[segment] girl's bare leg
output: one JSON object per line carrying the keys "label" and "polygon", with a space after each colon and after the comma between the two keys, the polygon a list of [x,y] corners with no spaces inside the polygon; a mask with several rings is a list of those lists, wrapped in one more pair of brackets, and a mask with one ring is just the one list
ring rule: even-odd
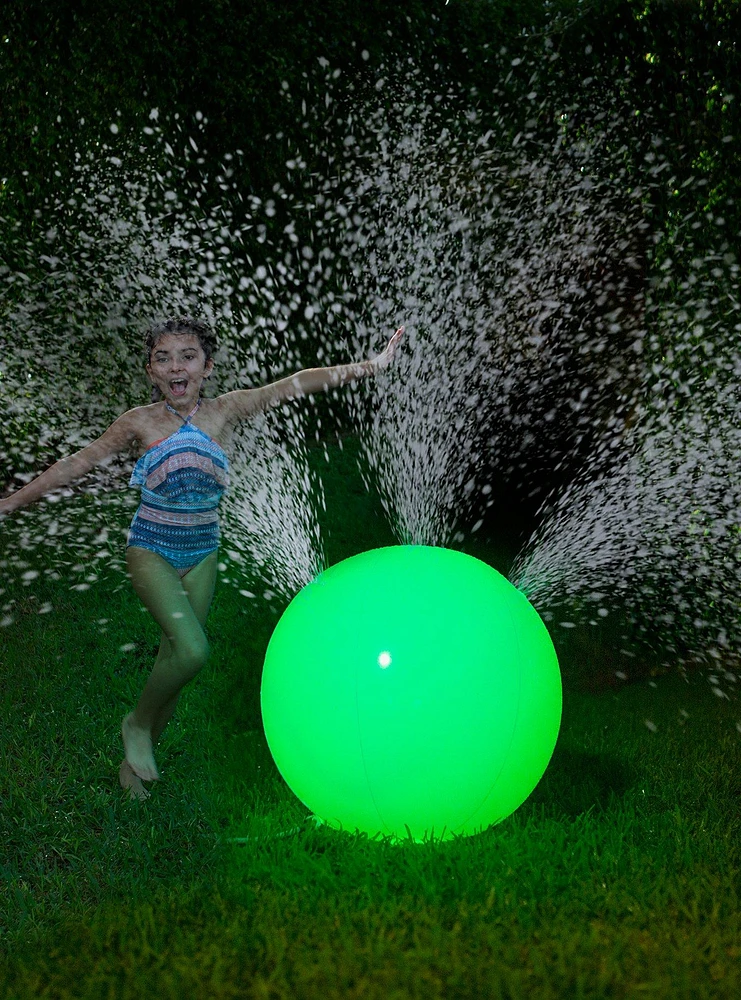
{"label": "girl's bare leg", "polygon": [[[132,769],[125,757],[121,763],[119,771],[119,780],[122,788],[128,788],[132,799],[146,800],[150,797],[150,793],[144,786],[141,779]],[[174,713],[179,694],[164,708],[152,732],[152,746],[157,744],[159,736]]]}
{"label": "girl's bare leg", "polygon": [[[119,771],[119,780],[122,788],[129,789],[131,799],[147,800],[150,796],[150,792],[144,787],[141,779],[132,769],[125,757],[121,763]],[[157,744],[160,736],[175,711],[180,694],[179,692],[161,711],[152,730],[152,747]],[[169,639],[162,632],[160,647],[157,659],[170,655]]]}
{"label": "girl's bare leg", "polygon": [[155,780],[159,777],[151,749],[174,713],[181,690],[202,668],[208,656],[208,646],[203,629],[213,595],[216,575],[217,554],[213,553],[196,566],[181,580],[174,568],[158,555],[148,550],[131,547],[127,549],[127,563],[133,586],[145,605],[163,630],[159,654],[136,708],[123,719],[122,732],[126,753],[126,762],[121,764],[120,777],[122,785],[131,789],[133,796],[139,797],[136,779]]}

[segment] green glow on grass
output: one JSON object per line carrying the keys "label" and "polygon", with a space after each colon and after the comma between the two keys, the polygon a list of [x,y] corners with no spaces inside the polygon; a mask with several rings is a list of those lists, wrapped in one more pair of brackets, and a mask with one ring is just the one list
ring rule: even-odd
{"label": "green glow on grass", "polygon": [[528,797],[543,774],[553,752],[561,719],[561,680],[555,651],[545,626],[524,595],[495,570],[474,557],[449,549],[426,546],[391,546],[362,553],[328,568],[296,595],[277,624],[267,650],[261,689],[262,714],[268,746],[285,781],[303,803],[331,827],[399,837],[420,840],[473,834],[507,817]]}

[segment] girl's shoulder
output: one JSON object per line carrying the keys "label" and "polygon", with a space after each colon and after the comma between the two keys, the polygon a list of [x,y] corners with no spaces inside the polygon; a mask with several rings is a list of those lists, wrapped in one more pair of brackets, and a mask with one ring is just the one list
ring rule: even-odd
{"label": "girl's shoulder", "polygon": [[[168,437],[182,425],[181,420],[168,412],[163,401],[133,408],[127,413],[141,450],[145,451],[154,443]],[[225,446],[231,436],[229,424],[224,408],[220,403],[222,396],[211,400],[204,397],[192,423],[222,445]]]}
{"label": "girl's shoulder", "polygon": [[132,408],[123,415],[132,431],[136,440],[141,447],[146,448],[154,440],[163,436],[162,429],[166,419],[166,412],[162,403],[158,402]]}

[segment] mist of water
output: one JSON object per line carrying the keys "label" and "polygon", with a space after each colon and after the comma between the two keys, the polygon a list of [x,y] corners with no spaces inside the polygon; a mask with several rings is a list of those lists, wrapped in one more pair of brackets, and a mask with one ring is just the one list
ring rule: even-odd
{"label": "mist of water", "polygon": [[668,175],[656,135],[642,177],[629,179],[605,139],[503,145],[471,108],[454,127],[440,108],[440,90],[413,75],[377,108],[353,124],[353,138],[366,154],[347,164],[344,191],[355,217],[343,250],[354,274],[359,343],[365,343],[386,317],[392,327],[401,307],[410,338],[391,387],[381,378],[371,387],[370,405],[357,405],[355,414],[368,468],[401,541],[453,545],[479,529],[498,488],[544,477],[538,456],[571,443],[550,469],[569,468],[570,482],[546,499],[537,530],[516,559],[509,576],[554,626],[597,625],[610,616],[613,635],[631,654],[639,644],[668,663],[710,662],[715,693],[725,693],[718,677],[732,683],[739,645],[741,493],[736,472],[740,450],[738,263],[725,238],[722,205],[701,215],[670,216],[651,232],[647,205],[678,182]]}
{"label": "mist of water", "polygon": [[[630,215],[640,214],[634,204],[618,205],[609,185],[584,172],[588,151],[508,148],[470,112],[456,131],[450,128],[429,85],[412,78],[373,116],[366,116],[364,144],[373,151],[355,163],[347,190],[352,190],[358,221],[344,248],[356,279],[358,346],[385,321],[391,327],[401,311],[409,339],[395,372],[393,393],[382,378],[371,388],[372,406],[355,411],[367,463],[401,539],[441,545],[462,541],[465,531],[480,529],[482,512],[492,505],[493,476],[537,480],[542,471],[531,458],[535,434],[555,448],[557,436],[546,431],[554,418],[569,419],[574,441],[606,406],[613,418],[616,405],[625,405],[627,393],[614,387],[627,365],[609,341],[608,328],[616,302],[627,297],[624,278],[603,282],[603,309],[591,309],[591,324],[584,328],[579,321],[594,269],[614,271],[631,252]],[[635,333],[636,317],[630,313],[621,326],[622,340]]]}
{"label": "mist of water", "polygon": [[741,443],[737,386],[741,365],[735,345],[741,318],[733,291],[739,276],[734,258],[712,255],[694,260],[693,279],[678,302],[662,309],[655,328],[672,345],[661,361],[644,367],[637,390],[632,424],[609,454],[609,461],[593,462],[543,508],[540,525],[512,568],[512,580],[555,622],[561,609],[571,609],[582,620],[594,624],[618,607],[623,617],[625,644],[637,640],[667,661],[723,663],[725,669],[737,667],[739,643],[738,607],[741,594],[741,492],[737,472]]}
{"label": "mist of water", "polygon": [[[242,235],[255,227],[258,245],[265,244],[275,203],[252,196],[245,206],[229,181],[231,155],[227,155],[217,181],[223,197],[213,203],[213,179],[198,174],[199,123],[189,131],[170,120],[165,134],[156,114],[145,128],[144,145],[131,144],[122,152],[97,141],[75,154],[74,184],[64,198],[49,199],[39,213],[45,225],[40,244],[19,232],[9,233],[5,247],[15,266],[2,268],[5,291],[2,315],[2,386],[9,407],[0,459],[7,475],[27,482],[50,462],[55,449],[66,455],[89,442],[125,409],[150,402],[142,337],[151,321],[188,312],[206,315],[221,336],[214,377],[206,388],[209,395],[271,381],[269,356],[279,345],[274,335],[286,326],[271,275],[270,251],[256,264],[244,249]],[[313,504],[324,502],[320,483],[308,470],[302,412],[294,407],[261,416],[235,440],[231,456],[232,486],[222,504],[227,542],[222,548],[222,571],[244,590],[246,566],[249,578],[268,581],[261,592],[290,596],[316,573],[324,561]],[[100,562],[124,572],[125,534],[139,496],[125,489],[132,459],[124,459],[92,474],[82,483],[89,500],[96,500],[94,518],[77,516],[66,501],[78,491],[68,489],[17,515],[3,527],[18,534],[3,563],[4,576],[31,587],[38,575],[24,556],[32,548],[47,547],[49,576],[67,575],[80,590],[97,581]],[[294,345],[286,340],[280,351],[281,376],[300,366]],[[295,293],[284,306],[289,318],[301,302]],[[11,623],[14,598],[3,605],[5,623]]]}
{"label": "mist of water", "polygon": [[[295,151],[269,199],[239,191],[232,180],[240,152],[224,158],[219,175],[194,181],[208,125],[153,119],[132,149],[85,148],[77,158],[77,190],[43,208],[45,247],[12,233],[13,265],[5,269],[3,384],[14,428],[37,428],[40,447],[80,447],[126,407],[147,402],[138,334],[153,317],[192,309],[207,315],[221,335],[214,392],[268,381],[298,369],[373,356],[401,322],[408,334],[391,370],[334,395],[333,407],[360,435],[367,486],[378,490],[399,541],[453,546],[479,530],[499,490],[543,482],[545,469],[567,471],[571,482],[544,503],[538,528],[516,560],[510,576],[554,626],[624,615],[626,643],[638,634],[670,657],[731,660],[738,643],[739,561],[738,416],[738,265],[725,243],[718,215],[700,221],[714,236],[685,269],[694,222],[674,219],[662,232],[646,233],[645,208],[663,177],[659,142],[640,184],[629,178],[605,136],[573,139],[556,125],[548,139],[508,135],[504,109],[496,127],[458,93],[424,79],[412,66],[393,87],[383,73],[346,116],[344,145]],[[246,428],[235,445],[233,488],[225,503],[225,572],[243,590],[248,566],[271,592],[290,597],[325,561],[315,511],[323,499],[320,480],[308,471],[303,404],[272,412]],[[10,559],[23,576],[23,550],[57,524],[55,573],[83,566],[89,583],[91,561],[62,555],[63,503],[47,504]],[[112,499],[104,501],[111,532],[74,535],[83,552],[122,565],[123,536]],[[323,60],[307,115],[333,114],[333,71]],[[9,433],[2,460],[10,469],[20,456]]]}

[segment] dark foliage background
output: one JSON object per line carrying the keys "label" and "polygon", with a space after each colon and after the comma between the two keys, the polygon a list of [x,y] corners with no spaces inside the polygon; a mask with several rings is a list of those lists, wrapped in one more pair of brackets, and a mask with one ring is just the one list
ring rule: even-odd
{"label": "dark foliage background", "polygon": [[[270,186],[303,126],[291,103],[281,99],[284,83],[292,94],[303,91],[320,55],[342,71],[345,90],[375,71],[381,61],[403,75],[406,58],[474,90],[485,112],[506,109],[511,131],[552,128],[550,101],[536,119],[522,92],[535,68],[540,83],[568,115],[568,129],[604,128],[599,95],[620,86],[622,99],[641,121],[636,134],[647,144],[655,133],[672,140],[666,154],[679,182],[699,170],[707,182],[701,194],[706,206],[735,195],[739,104],[741,6],[734,0],[570,0],[502,2],[498,0],[406,0],[324,0],[215,0],[207,5],[181,0],[143,0],[129,7],[110,0],[70,4],[62,0],[8,0],[0,13],[0,89],[2,105],[0,152],[4,212],[32,215],[39,189],[54,182],[54,170],[64,171],[62,136],[77,131],[81,119],[106,125],[117,118],[142,119],[154,105],[189,118],[199,111],[210,120],[208,156],[218,159],[226,150],[245,149],[243,185],[256,191]],[[725,215],[729,236],[738,241],[738,200]],[[527,52],[540,52],[545,36],[551,40],[551,56],[534,66]],[[637,170],[646,150],[635,144],[624,153]]]}
{"label": "dark foliage background", "polygon": [[[672,279],[654,291],[654,304],[689,273],[692,259],[721,240],[726,251],[737,254],[741,230],[738,193],[741,6],[736,0],[477,0],[363,0],[217,0],[205,5],[186,0],[142,0],[128,7],[113,0],[7,0],[0,12],[0,218],[30,239],[44,227],[42,200],[71,184],[76,135],[102,136],[115,149],[110,123],[119,123],[121,139],[146,121],[152,107],[186,123],[207,119],[203,144],[185,168],[211,179],[202,194],[202,209],[220,197],[219,182],[224,155],[240,148],[245,154],[232,162],[234,186],[264,196],[286,178],[285,163],[299,149],[313,148],[305,132],[312,122],[300,109],[324,99],[317,87],[317,60],[324,59],[334,73],[332,113],[315,119],[325,147],[344,136],[346,113],[382,72],[402,79],[411,61],[441,85],[453,84],[507,148],[517,141],[535,146],[602,134],[606,169],[614,172],[615,197],[641,195],[642,225],[632,232],[630,254],[641,266],[622,275],[583,274],[587,303],[602,289],[622,287],[634,303],[623,312],[623,331],[614,338],[613,358],[622,379],[629,378],[631,330],[646,323],[643,294],[664,255],[672,257]],[[0,265],[17,266],[15,243],[7,239],[0,251]],[[574,439],[555,442],[550,436],[546,445],[557,453],[575,449]],[[544,489],[551,485],[556,462],[544,462]],[[694,214],[705,221],[687,237],[686,220]],[[13,331],[0,332],[4,350],[13,351]]]}

